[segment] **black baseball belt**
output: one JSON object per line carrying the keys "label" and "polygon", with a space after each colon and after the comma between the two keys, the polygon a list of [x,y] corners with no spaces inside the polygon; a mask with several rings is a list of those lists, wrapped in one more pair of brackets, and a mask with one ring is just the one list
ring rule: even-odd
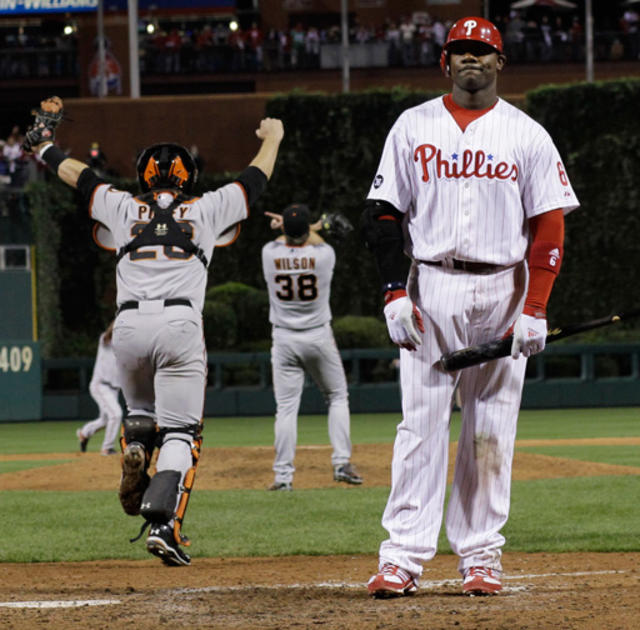
{"label": "black baseball belt", "polygon": [[478,262],[466,261],[455,259],[450,259],[447,261],[433,261],[417,260],[418,263],[433,266],[448,268],[452,268],[456,270],[461,270],[473,273],[493,273],[505,268],[504,266],[494,264]]}
{"label": "black baseball belt", "polygon": [[[164,300],[164,306],[191,306],[190,300],[183,298],[170,298]],[[126,301],[119,306],[117,310],[117,314],[125,310],[138,309],[139,303],[138,301]]]}

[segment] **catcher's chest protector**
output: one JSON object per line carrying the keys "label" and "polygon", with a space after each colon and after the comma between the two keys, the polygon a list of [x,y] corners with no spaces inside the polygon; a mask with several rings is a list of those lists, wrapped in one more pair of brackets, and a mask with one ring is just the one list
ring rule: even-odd
{"label": "catcher's chest protector", "polygon": [[126,254],[145,246],[163,245],[169,247],[173,246],[178,247],[184,251],[188,258],[192,253],[197,256],[206,268],[208,261],[203,251],[191,239],[191,227],[189,223],[178,224],[173,217],[173,210],[189,198],[179,194],[167,208],[160,208],[156,199],[149,202],[149,208],[153,215],[151,221],[126,245],[118,251],[116,259],[118,263]]}

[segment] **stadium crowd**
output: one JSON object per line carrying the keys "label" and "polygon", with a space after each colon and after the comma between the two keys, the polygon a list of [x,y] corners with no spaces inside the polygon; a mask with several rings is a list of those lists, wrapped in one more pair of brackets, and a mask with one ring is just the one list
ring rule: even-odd
{"label": "stadium crowd", "polygon": [[[160,74],[180,72],[269,71],[321,68],[321,48],[327,45],[339,45],[342,40],[341,26],[337,24],[326,28],[298,23],[289,30],[270,29],[265,33],[255,21],[248,29],[237,28],[232,31],[227,24],[204,25],[200,28],[159,30],[144,37],[142,44],[143,72]],[[585,55],[585,34],[580,16],[555,15],[553,19],[543,13],[539,20],[525,18],[523,14],[513,10],[508,16],[497,16],[495,21],[502,32],[510,61],[516,63],[582,61]],[[384,44],[387,49],[387,64],[392,67],[436,65],[448,30],[451,24],[425,12],[390,20],[378,25],[363,24],[356,21],[349,29],[350,45]],[[637,10],[631,8],[623,12],[616,30],[595,30],[595,57],[599,60],[638,60],[640,52],[640,17]]]}
{"label": "stadium crowd", "polygon": [[[339,23],[326,27],[298,22],[289,29],[269,29],[265,32],[256,21],[244,29],[237,22],[200,20],[192,22],[156,22],[140,33],[140,64],[142,74],[208,73],[273,71],[322,68],[322,47],[341,44],[342,35]],[[512,11],[508,16],[495,16],[494,21],[502,32],[510,63],[582,61],[585,55],[585,35],[582,17],[576,14],[542,14],[534,20],[519,11]],[[352,45],[383,45],[386,49],[386,65],[393,67],[436,65],[450,23],[426,12],[420,12],[376,25],[354,22],[349,29],[349,40]],[[19,28],[0,32],[0,78],[20,78],[73,76],[77,74],[77,32],[41,35]],[[640,55],[640,14],[631,6],[621,11],[618,23],[607,29],[596,28],[594,50],[596,60],[638,60]]]}

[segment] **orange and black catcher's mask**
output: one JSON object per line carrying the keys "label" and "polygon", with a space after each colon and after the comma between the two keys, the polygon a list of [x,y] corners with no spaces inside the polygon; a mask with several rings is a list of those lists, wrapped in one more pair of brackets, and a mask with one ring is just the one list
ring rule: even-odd
{"label": "orange and black catcher's mask", "polygon": [[190,193],[194,184],[197,180],[198,172],[194,158],[186,148],[178,144],[172,143],[158,143],[147,148],[139,155],[136,166],[139,182],[142,192],[146,193],[153,189],[166,188],[179,189],[185,193]]}

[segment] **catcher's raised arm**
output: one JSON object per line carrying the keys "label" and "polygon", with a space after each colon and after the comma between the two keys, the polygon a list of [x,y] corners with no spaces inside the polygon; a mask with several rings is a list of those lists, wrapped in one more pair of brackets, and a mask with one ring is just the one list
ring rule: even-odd
{"label": "catcher's raised arm", "polygon": [[78,188],[78,180],[85,169],[90,170],[88,166],[82,162],[67,156],[59,147],[54,144],[56,129],[63,119],[64,115],[63,100],[57,96],[53,96],[41,101],[39,108],[31,111],[35,118],[34,123],[27,129],[23,145],[24,150],[31,153],[37,153],[52,170],[67,184],[74,188]]}

